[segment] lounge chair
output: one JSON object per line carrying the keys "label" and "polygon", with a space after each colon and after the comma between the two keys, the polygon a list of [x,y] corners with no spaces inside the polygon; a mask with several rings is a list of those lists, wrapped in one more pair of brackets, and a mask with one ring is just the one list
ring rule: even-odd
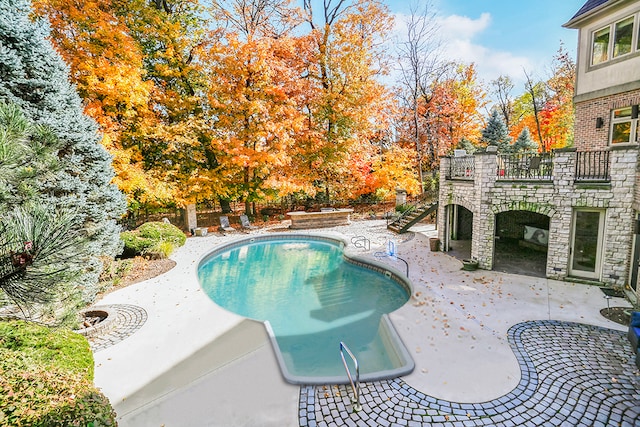
{"label": "lounge chair", "polygon": [[221,216],[220,219],[220,228],[222,231],[229,232],[235,231],[235,228],[231,227],[229,221],[228,216]]}
{"label": "lounge chair", "polygon": [[252,226],[247,215],[241,215],[240,218],[241,224],[243,229],[250,229],[248,230],[259,228],[256,226]]}

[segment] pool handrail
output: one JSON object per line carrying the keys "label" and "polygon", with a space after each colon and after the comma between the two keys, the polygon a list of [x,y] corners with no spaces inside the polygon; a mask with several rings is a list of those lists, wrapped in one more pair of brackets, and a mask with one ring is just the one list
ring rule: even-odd
{"label": "pool handrail", "polygon": [[361,248],[367,251],[371,250],[370,249],[370,240],[364,236],[354,236],[356,237],[352,237],[351,241],[353,245],[357,248]]}
{"label": "pool handrail", "polygon": [[[362,407],[360,403],[360,395],[359,366],[358,362],[356,358],[347,346],[341,340],[340,345],[340,352],[342,360],[344,366],[353,391],[354,396],[351,400],[354,406],[354,412],[360,411]],[[349,369],[344,355],[345,350],[351,358],[354,364],[356,372],[356,377],[355,384],[351,374]]]}
{"label": "pool handrail", "polygon": [[383,257],[387,257],[392,259],[401,261],[405,264],[406,268],[406,273],[407,279],[409,276],[409,267],[408,262],[404,259],[398,256],[397,252],[395,248],[395,241],[391,240],[388,240],[385,252],[378,252],[374,253],[374,257],[378,258]]}

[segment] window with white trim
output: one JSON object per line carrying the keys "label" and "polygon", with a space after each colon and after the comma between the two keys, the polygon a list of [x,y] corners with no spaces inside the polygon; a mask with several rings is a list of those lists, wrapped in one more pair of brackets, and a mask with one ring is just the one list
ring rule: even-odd
{"label": "window with white trim", "polygon": [[618,58],[631,53],[640,52],[640,18],[637,13],[598,29],[592,33],[591,65],[598,65],[613,59]]}
{"label": "window with white trim", "polygon": [[[611,130],[611,136],[610,138],[611,144],[622,144],[637,143],[640,131],[638,125],[637,108],[629,107],[618,109],[612,111]],[[633,117],[635,111],[636,117]]]}
{"label": "window with white trim", "polygon": [[633,45],[632,44],[634,21],[634,17],[632,16],[614,24],[614,29],[613,58],[631,53]]}
{"label": "window with white trim", "polygon": [[610,35],[610,27],[606,27],[602,29],[595,32],[593,37],[592,60],[592,65],[596,65],[608,60],[609,41]]}

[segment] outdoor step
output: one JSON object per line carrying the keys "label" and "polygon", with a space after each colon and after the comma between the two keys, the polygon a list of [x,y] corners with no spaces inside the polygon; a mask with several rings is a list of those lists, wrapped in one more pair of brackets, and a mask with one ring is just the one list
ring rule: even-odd
{"label": "outdoor step", "polygon": [[413,210],[402,217],[397,219],[387,226],[388,229],[395,232],[400,234],[405,232],[415,223],[420,219],[424,217],[427,212],[433,210],[435,205],[433,204],[427,206],[423,205],[418,207],[414,207]]}

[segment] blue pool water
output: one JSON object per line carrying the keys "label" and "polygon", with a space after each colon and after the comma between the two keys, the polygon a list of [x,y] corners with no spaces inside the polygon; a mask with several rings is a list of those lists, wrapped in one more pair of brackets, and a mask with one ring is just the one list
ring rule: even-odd
{"label": "blue pool water", "polygon": [[346,376],[339,351],[339,342],[343,340],[357,357],[362,375],[393,371],[407,366],[406,350],[396,348],[397,335],[384,315],[393,311],[405,304],[409,297],[409,291],[390,275],[348,262],[343,255],[343,244],[336,241],[279,237],[248,240],[214,252],[201,263],[198,272],[202,288],[211,299],[223,308],[248,318],[267,322],[273,334],[277,353],[286,378],[292,382],[315,383],[314,378],[321,382]]}

